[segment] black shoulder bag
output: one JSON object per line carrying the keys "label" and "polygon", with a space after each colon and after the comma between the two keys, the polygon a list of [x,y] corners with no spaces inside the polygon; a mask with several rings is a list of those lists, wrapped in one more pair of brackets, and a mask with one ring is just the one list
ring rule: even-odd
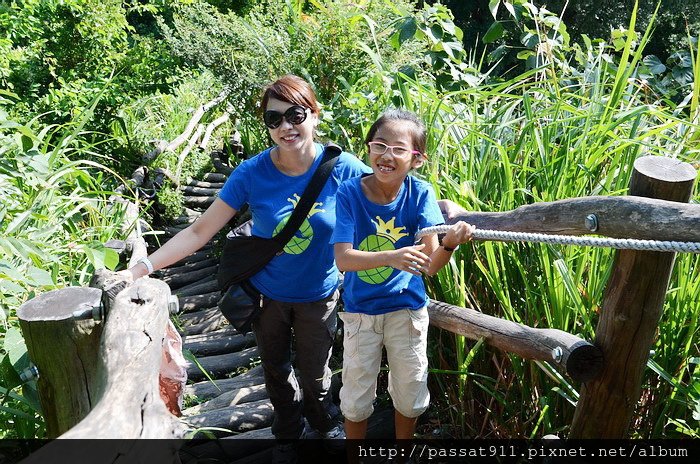
{"label": "black shoulder bag", "polygon": [[285,226],[277,235],[271,238],[265,238],[251,235],[252,219],[236,228],[226,240],[222,252],[217,279],[223,295],[217,305],[224,316],[237,331],[244,334],[251,330],[251,325],[263,307],[263,295],[247,280],[260,271],[276,256],[282,254],[284,247],[297,231],[310,211],[327,180],[342,150],[339,146],[328,142],[325,147],[323,157]]}

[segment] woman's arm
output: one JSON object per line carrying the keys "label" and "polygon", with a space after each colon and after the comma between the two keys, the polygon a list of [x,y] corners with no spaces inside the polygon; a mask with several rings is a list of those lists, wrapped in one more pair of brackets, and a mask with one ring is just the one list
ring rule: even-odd
{"label": "woman's arm", "polygon": [[[188,256],[201,248],[210,241],[213,236],[222,229],[235,214],[236,210],[217,197],[214,202],[194,223],[177,234],[148,257],[153,266],[154,270],[160,269],[172,264]],[[135,280],[148,274],[148,270],[143,263],[138,263],[127,270]]]}
{"label": "woman's arm", "polygon": [[409,246],[393,250],[374,252],[370,252],[353,249],[351,243],[339,242],[334,245],[335,258],[337,266],[340,271],[356,271],[367,270],[384,266],[387,266],[416,275],[421,275],[421,270],[429,265],[430,259],[426,254],[421,251],[425,248],[424,244]]}

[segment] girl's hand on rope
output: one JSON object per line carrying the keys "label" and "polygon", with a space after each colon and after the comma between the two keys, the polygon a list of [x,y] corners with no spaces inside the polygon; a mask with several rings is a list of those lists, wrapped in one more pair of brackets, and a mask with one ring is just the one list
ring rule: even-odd
{"label": "girl's hand on rope", "polygon": [[463,221],[459,221],[452,226],[443,237],[442,244],[445,247],[454,249],[459,245],[467,242],[471,240],[476,229],[476,227]]}
{"label": "girl's hand on rope", "polygon": [[425,244],[419,244],[400,248],[389,253],[389,259],[387,264],[392,267],[401,271],[405,271],[411,274],[420,276],[422,271],[428,268],[431,261],[430,257],[420,251],[425,248]]}

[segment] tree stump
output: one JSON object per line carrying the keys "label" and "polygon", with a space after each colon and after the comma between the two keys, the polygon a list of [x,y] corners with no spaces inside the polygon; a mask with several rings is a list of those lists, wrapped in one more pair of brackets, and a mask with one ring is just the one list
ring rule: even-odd
{"label": "tree stump", "polygon": [[48,437],[57,437],[71,428],[86,416],[94,406],[98,397],[96,381],[100,341],[104,326],[101,320],[93,320],[93,307],[98,317],[101,304],[102,290],[95,288],[69,287],[44,293],[24,303],[17,311],[21,329],[27,345],[29,357],[39,371],[37,386]]}
{"label": "tree stump", "polygon": [[98,401],[90,413],[79,423],[60,438],[117,438],[124,439],[147,438],[182,438],[185,427],[167,408],[161,397],[159,377],[163,356],[163,345],[169,320],[168,301],[170,290],[166,284],[155,279],[143,278],[117,295],[109,312],[99,350],[94,347],[98,355]]}

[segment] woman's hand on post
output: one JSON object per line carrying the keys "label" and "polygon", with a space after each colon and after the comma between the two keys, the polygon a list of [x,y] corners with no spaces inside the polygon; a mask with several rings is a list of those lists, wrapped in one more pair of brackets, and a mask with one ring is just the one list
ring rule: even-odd
{"label": "woman's hand on post", "polygon": [[148,275],[148,271],[143,263],[138,263],[133,266],[127,269],[117,272],[118,275],[122,277],[129,282],[132,283],[138,279],[147,275]]}

